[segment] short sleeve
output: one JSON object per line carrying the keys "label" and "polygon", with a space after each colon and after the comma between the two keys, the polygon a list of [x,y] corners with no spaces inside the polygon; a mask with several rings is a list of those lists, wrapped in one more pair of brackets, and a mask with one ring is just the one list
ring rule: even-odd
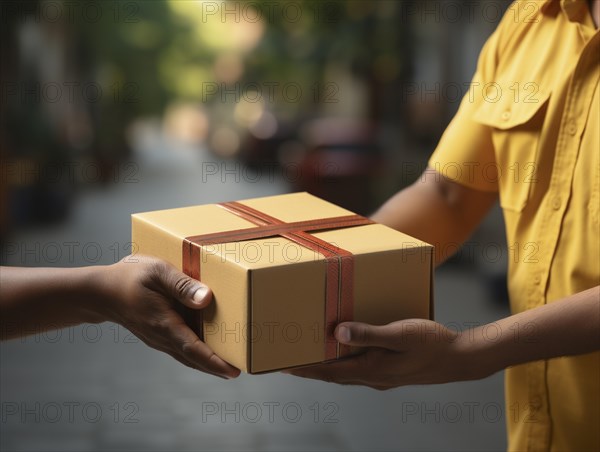
{"label": "short sleeve", "polygon": [[429,160],[429,166],[449,179],[461,184],[478,190],[496,192],[498,191],[497,169],[491,130],[490,126],[474,120],[475,114],[485,101],[487,90],[493,87],[493,81],[497,64],[499,35],[501,31],[501,25],[497,30],[492,34],[484,46],[480,54],[476,72],[456,114],[443,134],[435,150]]}

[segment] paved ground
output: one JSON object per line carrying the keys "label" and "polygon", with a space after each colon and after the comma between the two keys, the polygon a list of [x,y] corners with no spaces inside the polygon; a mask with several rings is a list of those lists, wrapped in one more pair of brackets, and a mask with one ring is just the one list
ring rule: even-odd
{"label": "paved ground", "polygon": [[[0,345],[1,450],[43,451],[96,450],[358,450],[500,450],[506,447],[505,437],[502,374],[481,381],[425,387],[410,387],[384,392],[314,382],[280,374],[242,377],[229,383],[185,368],[167,356],[149,349],[117,325],[85,326],[8,342]],[[123,248],[129,239],[129,216],[131,212],[281,193],[287,191],[286,181],[265,174],[254,184],[241,172],[238,182],[220,172],[216,175],[196,157],[182,149],[167,156],[160,152],[160,139],[142,146],[145,152],[133,177],[139,182],[110,184],[107,188],[82,192],[70,222],[50,229],[24,231],[11,239],[12,253],[3,257],[12,265],[49,265],[54,247],[62,250],[63,255],[53,265],[79,266],[96,260],[97,249],[102,252],[99,263],[110,263],[126,254]],[[449,267],[438,270],[436,313],[440,321],[461,324],[488,322],[506,315],[506,308],[492,303],[478,278],[458,268]],[[70,245],[75,250],[72,257],[66,251]],[[19,254],[30,249],[23,260]]]}

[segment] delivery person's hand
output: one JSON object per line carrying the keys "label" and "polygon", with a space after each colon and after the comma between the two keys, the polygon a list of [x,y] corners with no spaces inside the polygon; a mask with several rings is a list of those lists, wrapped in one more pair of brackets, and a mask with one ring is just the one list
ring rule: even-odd
{"label": "delivery person's hand", "polygon": [[363,349],[363,354],[325,364],[286,371],[298,376],[345,384],[365,385],[378,389],[386,389],[406,385],[442,383],[483,378],[508,367],[528,362],[589,353],[600,350],[600,286],[596,286],[561,299],[493,322],[460,332],[453,331],[433,321],[416,319],[404,320],[381,326],[375,326],[354,322],[346,322],[337,326],[335,336],[340,343],[357,346]]}
{"label": "delivery person's hand", "polygon": [[227,378],[237,377],[240,371],[217,356],[193,331],[185,322],[181,314],[204,308],[211,302],[212,294],[208,287],[178,271],[175,267],[159,259],[137,255],[108,266],[95,266],[75,268],[32,268],[0,267],[0,327],[1,339],[10,339],[87,322],[92,323],[112,321],[123,325],[148,345],[170,355],[185,365],[201,371]]}
{"label": "delivery person's hand", "polygon": [[284,371],[292,375],[342,384],[363,385],[382,390],[408,385],[430,384],[481,378],[494,372],[472,358],[473,349],[467,345],[468,338],[433,321],[417,319],[411,319],[391,323],[383,326],[376,326],[355,322],[346,322],[339,325],[335,331],[336,339],[342,344],[364,347],[363,353],[351,357],[328,363]]}

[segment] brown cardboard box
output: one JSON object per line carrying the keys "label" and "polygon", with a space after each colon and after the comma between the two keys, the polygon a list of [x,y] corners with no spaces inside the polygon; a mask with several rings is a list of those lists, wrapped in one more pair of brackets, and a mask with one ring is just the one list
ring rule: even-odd
{"label": "brown cardboard box", "polygon": [[[249,220],[217,204],[197,206],[136,214],[132,215],[132,239],[136,252],[160,257],[190,274],[200,271],[200,279],[212,289],[215,301],[204,312],[204,341],[222,358],[246,372],[257,373],[320,362],[347,354],[350,350],[340,349],[330,335],[336,322],[347,320],[384,324],[405,318],[433,318],[433,246],[379,224],[310,231],[310,235],[325,244],[317,247],[299,244],[281,235],[243,240],[244,234],[269,228],[287,227],[290,223],[346,217],[353,213],[306,193],[293,194],[245,200],[235,204],[240,208],[251,208],[286,224],[266,227],[255,219]],[[186,238],[204,237],[203,246],[192,245]],[[222,242],[236,233],[229,232],[238,230],[238,241]],[[326,259],[327,247],[336,250],[333,257]],[[228,233],[216,240],[214,233]]]}

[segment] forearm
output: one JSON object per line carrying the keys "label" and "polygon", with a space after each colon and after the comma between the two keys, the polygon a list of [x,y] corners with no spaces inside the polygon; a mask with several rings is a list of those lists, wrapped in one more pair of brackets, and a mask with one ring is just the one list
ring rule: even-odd
{"label": "forearm", "polygon": [[449,257],[444,250],[451,249],[457,249],[469,236],[496,200],[497,194],[474,190],[458,184],[447,179],[429,168],[414,184],[404,189],[388,200],[372,217],[376,221],[434,245],[436,249],[436,262],[440,263]]}
{"label": "forearm", "polygon": [[101,302],[102,294],[104,267],[62,268],[34,268],[0,267],[0,314],[1,340],[9,339],[51,329],[55,329],[87,322],[96,322],[101,320],[94,312],[94,306]]}
{"label": "forearm", "polygon": [[492,325],[487,325],[464,332],[460,340],[465,348],[469,349],[474,360],[473,364],[488,369],[492,373],[507,367],[537,360],[588,353],[600,349],[600,285],[555,302],[505,318]]}
{"label": "forearm", "polygon": [[455,213],[445,200],[440,197],[435,191],[424,186],[419,182],[399,192],[383,205],[372,217],[377,222],[383,224],[429,243],[436,245],[448,243],[454,241],[461,241],[466,238],[464,230],[455,219]]}

